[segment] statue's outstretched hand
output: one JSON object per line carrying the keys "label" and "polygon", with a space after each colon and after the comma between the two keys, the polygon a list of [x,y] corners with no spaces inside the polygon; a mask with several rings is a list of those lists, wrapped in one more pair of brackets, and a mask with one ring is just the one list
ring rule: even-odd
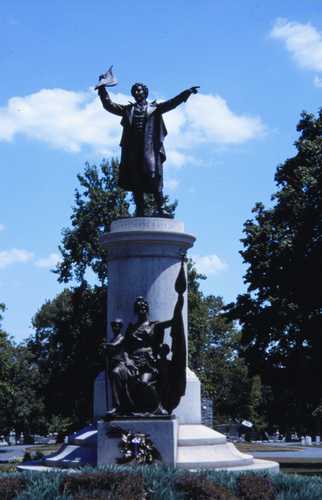
{"label": "statue's outstretched hand", "polygon": [[200,86],[194,86],[190,88],[191,93],[196,94],[198,93],[198,88],[199,90]]}

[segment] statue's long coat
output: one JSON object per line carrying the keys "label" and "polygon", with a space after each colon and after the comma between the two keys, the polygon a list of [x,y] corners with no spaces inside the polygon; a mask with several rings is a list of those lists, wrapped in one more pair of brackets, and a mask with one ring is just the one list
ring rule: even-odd
{"label": "statue's long coat", "polygon": [[134,143],[133,122],[134,104],[122,105],[112,102],[105,88],[101,87],[99,94],[104,108],[108,111],[122,117],[121,124],[124,127],[120,144],[121,148],[121,158],[119,176],[119,186],[128,191],[134,191],[153,192],[157,190],[162,190],[163,184],[163,166],[166,156],[163,143],[167,133],[162,114],[171,110],[187,100],[191,94],[191,90],[185,90],[177,96],[167,101],[160,103],[154,102],[148,103],[146,115],[146,121],[144,133],[144,139],[143,164],[139,170],[137,166],[137,153]]}

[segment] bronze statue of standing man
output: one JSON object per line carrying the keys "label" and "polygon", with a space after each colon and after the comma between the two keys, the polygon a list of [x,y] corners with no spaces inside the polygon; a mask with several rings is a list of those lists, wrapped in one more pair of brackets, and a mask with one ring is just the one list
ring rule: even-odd
{"label": "bronze statue of standing man", "polygon": [[155,215],[162,216],[163,194],[163,164],[166,159],[163,143],[167,133],[162,114],[168,112],[187,100],[191,94],[197,94],[199,86],[195,86],[182,92],[174,98],[160,103],[147,101],[148,89],[143,83],[135,83],[130,90],[136,102],[125,105],[117,104],[112,101],[103,82],[105,75],[100,75],[100,82],[97,87],[99,96],[103,106],[109,112],[122,117],[121,123],[123,130],[121,141],[121,157],[119,175],[119,186],[125,190],[133,192],[136,209],[136,216],[144,216],[144,193],[153,193],[157,210]]}

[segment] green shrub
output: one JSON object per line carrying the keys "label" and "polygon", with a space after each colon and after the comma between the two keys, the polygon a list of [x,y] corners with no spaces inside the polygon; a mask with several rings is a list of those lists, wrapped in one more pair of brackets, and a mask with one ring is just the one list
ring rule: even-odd
{"label": "green shrub", "polygon": [[280,474],[256,473],[232,473],[224,471],[213,471],[209,470],[191,473],[181,470],[159,466],[110,466],[98,469],[92,468],[81,469],[75,474],[69,474],[65,471],[35,472],[14,474],[10,473],[0,473],[0,500],[134,500],[146,498],[150,500],[200,500],[204,499],[219,500],[237,499],[244,500],[322,500],[322,478],[315,476],[304,476]]}
{"label": "green shrub", "polygon": [[244,474],[239,476],[237,483],[238,498],[245,500],[276,500],[276,489],[273,484],[271,478],[259,475],[251,474]]}
{"label": "green shrub", "polygon": [[60,491],[65,494],[72,494],[74,500],[79,499],[95,499],[118,500],[139,499],[144,498],[145,494],[143,478],[141,474],[133,474],[129,479],[129,474],[125,472],[102,471],[91,473],[83,473],[72,476],[65,477],[60,487]]}
{"label": "green shrub", "polygon": [[2,475],[4,476],[0,476],[0,496],[1,500],[11,500],[15,498],[26,486],[26,479],[23,477],[12,476],[6,475]]}
{"label": "green shrub", "polygon": [[281,473],[272,476],[273,481],[278,493],[277,500],[322,500],[322,478],[318,476],[311,476],[289,475]]}
{"label": "green shrub", "polygon": [[44,458],[44,454],[40,451],[37,450],[34,454],[33,456],[32,454],[32,460],[40,460]]}
{"label": "green shrub", "polygon": [[25,451],[22,461],[23,462],[31,461],[32,459],[31,453],[27,451]]}
{"label": "green shrub", "polygon": [[202,474],[192,474],[187,473],[175,481],[175,486],[178,491],[184,493],[184,498],[188,500],[238,500],[233,494],[223,487],[215,483]]}
{"label": "green shrub", "polygon": [[59,472],[52,471],[48,472],[31,472],[22,474],[27,479],[26,487],[15,500],[73,500],[66,495],[61,495],[59,488],[63,478],[63,473]]}

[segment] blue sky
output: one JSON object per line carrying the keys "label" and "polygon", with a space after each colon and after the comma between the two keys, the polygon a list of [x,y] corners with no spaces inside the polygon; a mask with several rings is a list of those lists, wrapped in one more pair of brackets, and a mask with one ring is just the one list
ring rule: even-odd
{"label": "blue sky", "polygon": [[9,2],[4,0],[0,16],[0,169],[0,301],[8,306],[3,324],[5,329],[19,341],[31,334],[31,318],[46,299],[53,298],[62,288],[50,270],[57,258],[62,228],[68,226],[78,175],[86,162],[99,163],[103,156],[118,155],[121,130],[118,119],[102,110],[93,88],[98,76],[112,63],[119,83],[113,90],[114,100],[126,103],[132,83],[142,81],[149,86],[151,100],[168,98],[193,85],[200,85],[200,94],[191,97],[186,104],[165,116],[169,133],[165,145],[168,157],[165,167],[166,192],[179,200],[177,218],[184,221],[186,229],[198,238],[191,255],[208,278],[203,285],[205,292],[223,295],[225,301],[232,301],[243,289],[244,268],[239,252],[243,225],[256,201],[268,204],[275,187],[273,178],[277,165],[294,154],[295,128],[302,110],[316,112],[321,105],[322,83],[322,3],[318,0],[251,1],[186,0],[95,2],[78,0],[43,2],[33,0]]}

